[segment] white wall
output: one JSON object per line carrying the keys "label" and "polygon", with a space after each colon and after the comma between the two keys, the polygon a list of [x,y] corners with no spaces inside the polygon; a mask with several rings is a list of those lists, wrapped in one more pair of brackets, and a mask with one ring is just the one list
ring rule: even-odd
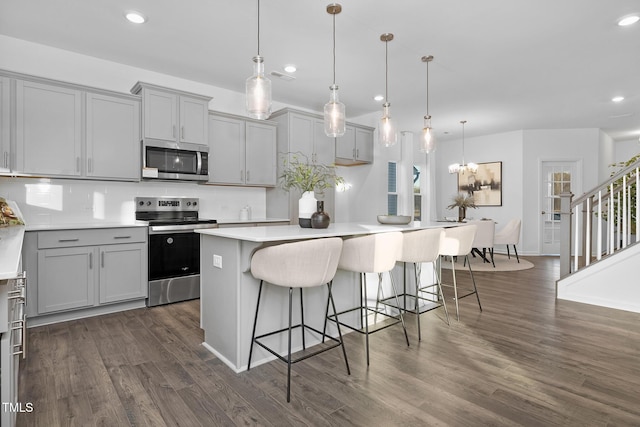
{"label": "white wall", "polygon": [[[640,138],[628,140],[615,142],[614,145],[614,157],[612,163],[622,162],[626,161],[632,157],[636,155],[640,154]],[[609,168],[609,172],[613,169]]]}

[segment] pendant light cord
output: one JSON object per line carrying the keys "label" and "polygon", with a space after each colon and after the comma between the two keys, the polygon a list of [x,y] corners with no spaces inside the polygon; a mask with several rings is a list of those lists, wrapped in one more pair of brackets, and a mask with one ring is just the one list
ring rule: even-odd
{"label": "pendant light cord", "polygon": [[333,22],[333,84],[335,87],[336,81],[336,41],[335,20],[335,14],[332,14]]}
{"label": "pendant light cord", "polygon": [[257,56],[260,56],[260,0],[257,0]]}
{"label": "pendant light cord", "polygon": [[465,125],[466,121],[461,121],[462,127],[462,166],[464,167],[466,166],[464,157],[465,157],[465,148],[464,144],[465,140],[465,131],[464,133]]}
{"label": "pendant light cord", "polygon": [[388,103],[388,40],[386,40],[385,43],[385,103]]}
{"label": "pendant light cord", "polygon": [[427,117],[430,117],[429,112],[429,61],[427,62],[426,85],[426,113]]}

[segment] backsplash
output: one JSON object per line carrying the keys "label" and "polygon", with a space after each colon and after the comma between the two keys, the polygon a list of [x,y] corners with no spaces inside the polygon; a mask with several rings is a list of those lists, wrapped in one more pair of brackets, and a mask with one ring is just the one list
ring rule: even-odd
{"label": "backsplash", "polygon": [[16,201],[28,226],[55,224],[103,222],[133,222],[135,218],[134,198],[138,196],[183,196],[200,198],[200,217],[205,218],[232,220],[239,219],[240,210],[247,205],[251,207],[253,218],[264,218],[266,214],[265,188],[211,186],[192,183],[155,181],[134,183],[128,182],[49,179],[0,177],[0,197]]}

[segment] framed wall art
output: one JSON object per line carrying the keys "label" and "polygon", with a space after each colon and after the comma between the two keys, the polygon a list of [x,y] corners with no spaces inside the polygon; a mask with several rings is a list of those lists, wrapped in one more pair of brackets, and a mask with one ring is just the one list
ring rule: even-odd
{"label": "framed wall art", "polygon": [[458,191],[461,193],[467,193],[474,196],[475,206],[502,206],[502,162],[490,162],[486,163],[478,163],[478,169],[476,173],[472,173],[468,171],[458,173]]}

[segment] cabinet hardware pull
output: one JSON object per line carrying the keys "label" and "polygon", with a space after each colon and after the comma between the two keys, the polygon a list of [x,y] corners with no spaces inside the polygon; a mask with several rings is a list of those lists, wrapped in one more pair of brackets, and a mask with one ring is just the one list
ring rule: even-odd
{"label": "cabinet hardware pull", "polygon": [[105,264],[105,253],[103,250],[101,253],[101,267],[104,268]]}
{"label": "cabinet hardware pull", "polygon": [[63,243],[64,242],[74,242],[79,241],[79,238],[73,238],[69,239],[59,239],[59,242]]}
{"label": "cabinet hardware pull", "polygon": [[6,150],[4,153],[4,167],[7,168],[8,168],[8,153]]}
{"label": "cabinet hardware pull", "polygon": [[356,149],[356,158],[360,157],[359,156],[359,149]]}
{"label": "cabinet hardware pull", "polygon": [[91,253],[89,253],[89,269],[93,269],[93,254]]}
{"label": "cabinet hardware pull", "polygon": [[132,237],[129,235],[125,235],[127,236],[114,236],[114,239],[127,239]]}
{"label": "cabinet hardware pull", "polygon": [[352,151],[352,155],[354,159],[356,156],[356,150],[355,147]]}
{"label": "cabinet hardware pull", "polygon": [[176,138],[176,127],[177,126],[173,125],[172,132],[172,137],[175,138]]}
{"label": "cabinet hardware pull", "polygon": [[184,126],[181,126],[181,139],[184,140]]}
{"label": "cabinet hardware pull", "polygon": [[91,173],[93,172],[92,164],[92,160],[90,157],[88,160],[88,172]]}
{"label": "cabinet hardware pull", "polygon": [[80,157],[77,157],[76,166],[77,172],[80,172]]}

